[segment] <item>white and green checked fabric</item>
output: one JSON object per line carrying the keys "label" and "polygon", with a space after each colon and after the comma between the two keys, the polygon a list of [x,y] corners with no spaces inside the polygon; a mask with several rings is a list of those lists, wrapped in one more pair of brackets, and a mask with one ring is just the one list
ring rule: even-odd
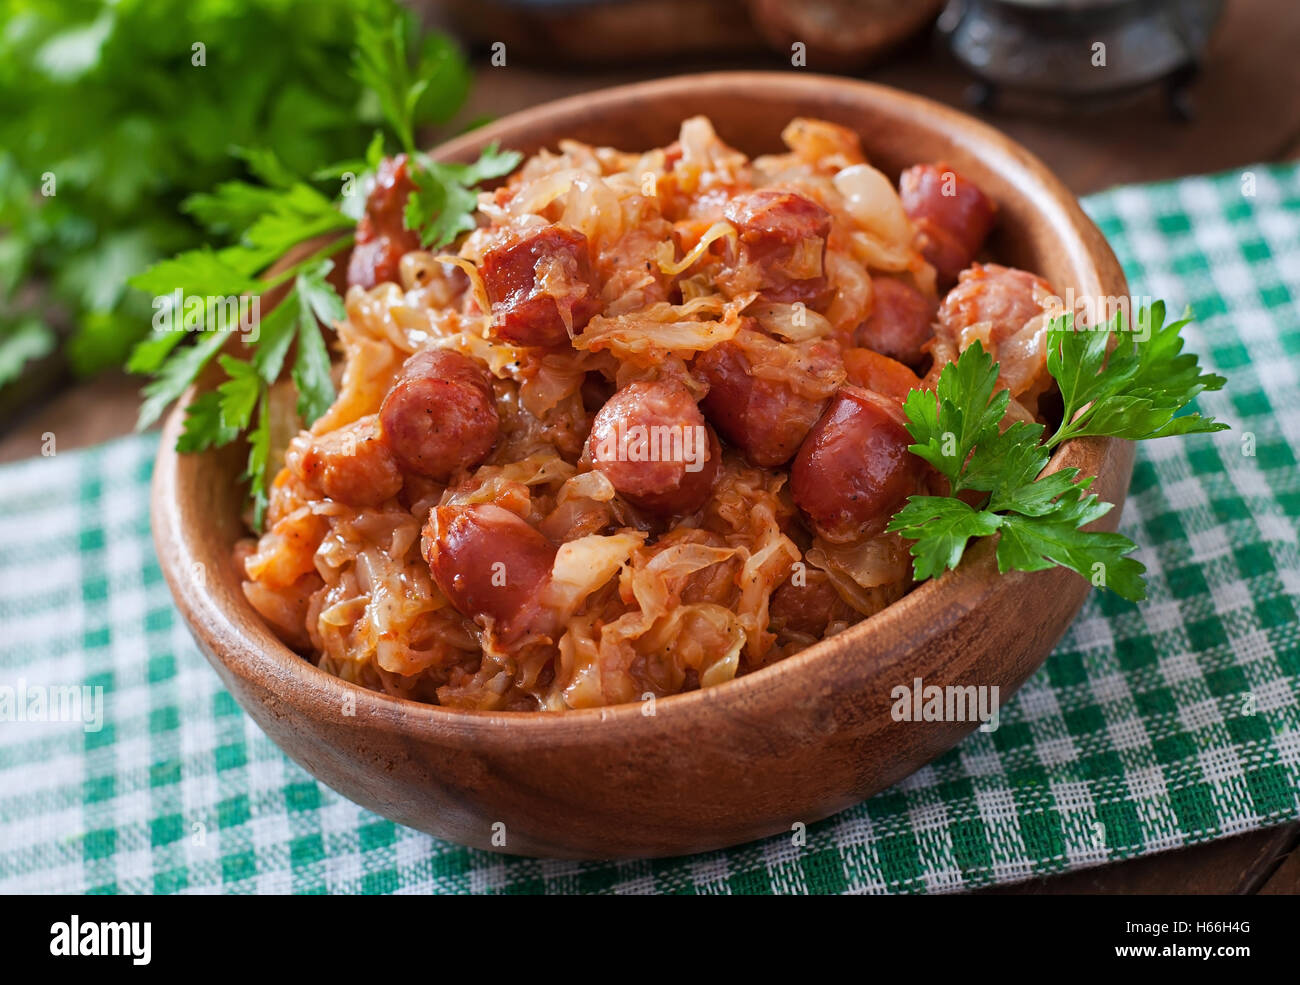
{"label": "white and green checked fabric", "polygon": [[988,885],[1166,850],[1300,817],[1300,641],[1297,637],[1300,493],[1300,169],[1259,166],[1249,172],[1114,190],[1087,203],[1130,275],[1133,290],[1197,312],[1190,344],[1230,380],[1225,392],[1204,395],[1199,408],[1231,423],[1233,431],[1143,446],[1122,525],[1150,570],[1150,600],[1138,607],[1095,593],[1055,654],[1004,711],[996,733],[979,733],[899,786],[810,829],[805,848],[779,838],[697,858],[617,864],[523,860],[467,850],[392,824],[340,798],[286,759],[238,708],[200,656],[171,604],[149,541],[146,488],[156,439],[134,438],[0,469],[0,718],[6,693],[71,684],[104,688],[103,729],[89,732],[81,723],[0,722],[0,890],[77,892],[324,891],[926,892]]}

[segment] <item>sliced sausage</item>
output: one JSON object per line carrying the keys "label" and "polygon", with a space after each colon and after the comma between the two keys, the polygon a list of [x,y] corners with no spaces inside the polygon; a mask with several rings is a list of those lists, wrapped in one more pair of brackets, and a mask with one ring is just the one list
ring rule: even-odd
{"label": "sliced sausage", "polygon": [[1052,295],[1051,285],[1039,275],[1026,271],[994,264],[976,264],[963,272],[958,283],[945,297],[937,315],[940,326],[956,336],[963,329],[978,323],[988,323],[990,339],[996,340],[1016,334],[1028,320],[1041,314],[1043,309],[1038,300]]}
{"label": "sliced sausage", "polygon": [[938,312],[934,352],[936,365],[953,359],[977,338],[999,364],[999,380],[1015,396],[1047,384],[1044,303],[1053,294],[1047,281],[1033,273],[993,264],[976,264],[962,272],[958,283],[946,296]]}
{"label": "sliced sausage", "polygon": [[794,192],[777,189],[758,189],[732,198],[724,208],[724,217],[737,228],[739,236],[739,260],[735,276],[723,278],[734,293],[757,289],[769,300],[780,303],[802,302],[813,308],[823,307],[830,299],[832,292],[824,272],[824,256],[831,225],[831,213],[812,200]]}
{"label": "sliced sausage", "polygon": [[791,469],[791,491],[795,502],[814,530],[829,542],[844,544],[881,531],[891,517],[916,490],[924,463],[907,450],[912,440],[897,418],[898,408],[890,400],[852,386],[845,386],[837,393],[799,451]]}
{"label": "sliced sausage", "polygon": [[369,289],[380,283],[399,281],[399,267],[402,256],[420,246],[419,234],[405,228],[403,215],[407,199],[415,187],[409,176],[408,162],[405,154],[383,160],[377,170],[375,185],[367,199],[365,211],[357,227],[355,243],[348,264],[347,284]]}
{"label": "sliced sausage", "polygon": [[493,504],[434,507],[424,531],[425,556],[435,583],[457,611],[493,632],[500,641],[509,642],[530,635],[547,635],[555,627],[540,601],[549,580],[557,552],[556,546],[518,515]]}
{"label": "sliced sausage", "polygon": [[996,203],[985,195],[976,185],[944,163],[917,165],[903,172],[900,178],[900,196],[903,207],[921,235],[921,252],[935,268],[940,284],[945,287],[955,282],[959,273],[971,263],[993,226],[997,213]]}
{"label": "sliced sausage", "polygon": [[416,353],[404,363],[397,380],[384,398],[379,414],[383,435],[399,464],[411,472],[444,482],[457,471],[477,466],[488,456],[496,440],[499,426],[490,380],[486,371],[468,357],[448,349],[428,349]]}
{"label": "sliced sausage", "polygon": [[922,347],[933,335],[933,324],[938,306],[937,300],[928,296],[911,284],[898,278],[879,276],[872,278],[873,296],[871,315],[856,329],[855,340],[858,345],[872,350],[913,367],[923,362],[926,357]]}
{"label": "sliced sausage", "polygon": [[354,507],[375,506],[396,495],[403,487],[403,479],[393,455],[380,430],[377,415],[371,414],[336,430],[312,436],[307,444],[299,450],[292,447],[286,458],[289,465],[302,480],[327,497]]}
{"label": "sliced sausage", "polygon": [[855,622],[861,616],[838,595],[825,572],[810,567],[805,573],[804,583],[800,586],[788,580],[782,583],[772,595],[769,605],[769,622],[771,630],[778,634],[792,634],[821,640],[832,622]]}
{"label": "sliced sausage", "polygon": [[[700,405],[710,423],[756,467],[776,467],[789,461],[820,416],[831,393],[845,377],[838,344],[820,340],[800,348],[766,340],[760,347],[743,342],[756,333],[742,331],[738,339],[723,343],[700,354],[693,362],[693,369],[711,387]],[[787,374],[783,380],[772,368]],[[793,381],[797,378],[802,382],[798,390]]]}
{"label": "sliced sausage", "polygon": [[519,232],[484,253],[480,270],[493,313],[495,334],[502,340],[525,346],[564,346],[601,308],[586,237],[580,232],[557,224]]}
{"label": "sliced sausage", "polygon": [[718,471],[721,454],[720,444],[690,393],[682,383],[674,381],[635,382],[617,392],[596,415],[588,442],[593,462],[626,500],[639,508],[656,514],[680,514],[694,512],[707,500]]}
{"label": "sliced sausage", "polygon": [[845,369],[849,382],[861,388],[896,400],[901,404],[912,389],[922,389],[922,381],[908,366],[871,349],[863,348],[850,348],[844,352]]}

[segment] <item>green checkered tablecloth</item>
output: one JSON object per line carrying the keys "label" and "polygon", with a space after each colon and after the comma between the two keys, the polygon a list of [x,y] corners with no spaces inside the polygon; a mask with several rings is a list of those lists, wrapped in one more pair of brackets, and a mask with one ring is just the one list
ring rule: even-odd
{"label": "green checkered tablecloth", "polygon": [[[1230,381],[1225,392],[1204,395],[1199,408],[1231,423],[1232,431],[1143,446],[1122,523],[1149,569],[1150,600],[1138,606],[1094,593],[1055,654],[1005,709],[997,732],[979,733],[902,784],[810,829],[802,848],[783,837],[694,858],[610,864],[513,859],[465,849],[387,822],[325,789],[280,753],[222,689],[173,608],[150,544],[146,490],[156,438],[137,437],[0,469],[0,889],[7,892],[335,891],[912,892],[955,890],[1089,866],[1206,841],[1300,817],[1300,642],[1298,638],[1300,479],[1300,169],[1259,166],[1244,172],[1110,191],[1086,202],[1129,273],[1133,291],[1196,310],[1190,344]],[[90,687],[81,717],[93,719],[95,688],[103,688],[102,722],[14,720],[40,694],[72,715],[65,686]]]}

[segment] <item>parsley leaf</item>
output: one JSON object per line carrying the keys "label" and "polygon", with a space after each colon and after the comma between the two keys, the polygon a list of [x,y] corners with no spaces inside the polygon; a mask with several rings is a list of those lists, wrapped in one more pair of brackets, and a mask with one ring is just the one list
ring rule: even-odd
{"label": "parsley leaf", "polygon": [[1111,326],[1119,341],[1112,347],[1108,331],[1074,331],[1070,317],[1055,320],[1048,330],[1048,368],[1062,394],[1066,412],[1061,427],[1044,443],[1044,425],[1023,421],[1001,426],[1010,400],[1006,390],[997,388],[997,367],[977,341],[941,372],[934,392],[912,390],[904,403],[908,430],[916,443],[909,447],[949,480],[950,496],[912,496],[887,527],[912,541],[913,571],[919,581],[957,567],[971,538],[999,534],[996,556],[1000,572],[1066,567],[1133,602],[1145,598],[1144,566],[1130,555],[1137,546],[1121,534],[1083,529],[1113,509],[1090,490],[1093,480],[1070,467],[1045,474],[1052,448],[1070,438],[1093,434],[1135,440],[1223,429],[1227,426],[1196,414],[1177,416],[1199,392],[1221,388],[1223,378],[1201,372],[1196,356],[1184,352],[1180,331],[1186,320],[1166,324],[1162,303],[1138,316],[1151,333],[1144,340],[1127,331],[1119,315]]}
{"label": "parsley leaf", "polygon": [[1050,454],[1038,444],[1044,429],[1041,424],[1018,421],[1000,433],[995,423],[981,435],[978,445],[968,460],[961,478],[964,489],[988,492],[1010,489],[1019,490],[1036,479],[1048,462]]}
{"label": "parsley leaf", "polygon": [[285,358],[294,339],[298,318],[298,305],[295,287],[272,309],[260,318],[252,362],[262,380],[269,385],[279,378]]}
{"label": "parsley leaf", "polygon": [[1000,574],[1011,570],[1034,571],[1060,566],[1072,569],[1097,587],[1108,588],[1129,601],[1140,601],[1147,596],[1143,576],[1146,566],[1126,555],[1136,549],[1136,545],[1122,534],[1082,530],[1072,521],[1056,521],[1040,517],[1026,517],[1011,513],[1002,517],[996,555]]}
{"label": "parsley leaf", "polygon": [[298,391],[297,413],[305,422],[313,422],[327,410],[335,397],[328,352],[318,324],[318,319],[330,327],[344,316],[343,305],[331,286],[324,279],[332,266],[328,260],[319,266],[299,274],[296,281],[296,292],[298,303],[298,350],[292,377]]}
{"label": "parsley leaf", "polygon": [[396,16],[385,26],[362,22],[358,24],[354,62],[354,72],[359,82],[375,96],[385,117],[394,131],[402,147],[410,154],[415,150],[413,109],[424,86],[411,81],[408,59],[410,17],[403,13]]}
{"label": "parsley leaf", "polygon": [[244,161],[251,173],[267,185],[279,189],[288,189],[298,181],[298,176],[281,161],[273,149],[268,147],[236,147],[231,148],[232,155]]}
{"label": "parsley leaf", "polygon": [[19,377],[25,364],[30,361],[41,358],[53,351],[56,345],[56,334],[36,316],[27,316],[11,327],[6,326],[8,330],[0,334],[0,386]]}
{"label": "parsley leaf", "polygon": [[240,479],[249,482],[253,508],[253,527],[258,530],[262,529],[268,499],[269,479],[268,468],[270,444],[269,396],[264,388],[258,401],[257,425],[248,435],[249,450],[246,469]]}
{"label": "parsley leaf", "polygon": [[[178,450],[198,451],[227,444],[246,433],[250,449],[247,470],[256,527],[260,528],[269,487],[271,388],[279,381],[293,352],[289,374],[297,391],[296,412],[307,426],[316,421],[336,399],[325,332],[346,317],[343,302],[328,280],[334,256],[354,242],[350,232],[362,214],[385,153],[383,134],[376,130],[363,157],[316,169],[287,164],[281,155],[262,147],[235,148],[250,174],[261,181],[229,180],[184,200],[181,209],[211,233],[231,243],[222,249],[196,248],[157,263],[131,279],[132,285],[155,297],[154,331],[132,351],[127,367],[155,377],[146,387],[138,426],[150,425],[216,358],[225,376],[214,390],[198,395],[188,408]],[[475,227],[478,183],[505,175],[518,165],[521,155],[492,146],[470,164],[439,164],[414,149],[416,125],[423,120],[447,120],[463,102],[469,75],[462,57],[449,40],[435,34],[412,46],[414,17],[394,9],[392,18],[357,18],[354,71],[406,151],[416,190],[403,213],[424,244],[442,246]],[[279,302],[252,326],[241,326],[242,347],[234,346],[230,332],[209,331],[215,310],[242,295],[268,295],[277,290]],[[265,270],[302,244],[319,239],[326,243],[317,252],[270,276]],[[329,199],[312,183],[343,179],[340,199]]]}
{"label": "parsley leaf", "polygon": [[[1070,438],[1094,435],[1143,440],[1178,434],[1203,433],[1225,430],[1227,425],[1194,413],[1179,417],[1174,416],[1202,391],[1222,389],[1224,377],[1201,372],[1196,355],[1184,352],[1181,331],[1190,321],[1189,317],[1166,323],[1163,301],[1139,312],[1137,329],[1131,331],[1122,311],[1105,327],[1098,329],[1076,328],[1071,315],[1058,318],[1049,326],[1047,338],[1047,367],[1060,388],[1065,407],[1062,424],[1047,444],[1053,447]],[[1107,351],[1110,339],[1117,340],[1112,350]]]}
{"label": "parsley leaf", "polygon": [[[380,121],[377,102],[347,69],[361,21],[383,32],[404,7],[395,0],[138,0],[67,2],[0,0],[0,351],[6,363],[26,364],[58,341],[76,373],[88,374],[121,364],[150,328],[148,298],[126,288],[129,275],[160,259],[210,241],[202,224],[175,207],[188,196],[240,178],[281,191],[321,164],[360,152]],[[424,39],[411,54],[414,75],[428,80],[415,108],[415,121],[444,121],[461,105],[469,75],[449,38]],[[24,317],[62,312],[70,335],[42,336],[23,326]],[[221,204],[226,236],[239,237],[252,210],[230,215],[245,187]],[[152,355],[156,368],[171,350],[161,343]]]}
{"label": "parsley leaf", "polygon": [[405,10],[383,26],[365,20],[358,23],[354,69],[356,79],[376,97],[382,113],[407,154],[415,154],[415,127],[423,118],[446,122],[463,103],[469,84],[468,68],[458,49],[444,36],[434,34],[425,38],[416,52],[416,66],[413,72],[410,63],[412,51],[411,36],[413,16]]}
{"label": "parsley leaf", "polygon": [[335,264],[329,260],[322,260],[313,266],[305,269],[296,276],[296,287],[306,308],[311,311],[322,324],[332,328],[336,322],[344,320],[346,316],[344,305],[339,296],[327,279]]}
{"label": "parsley leaf", "polygon": [[178,289],[185,295],[199,297],[248,293],[257,289],[259,283],[244,271],[230,264],[228,256],[205,247],[182,253],[172,258],[163,260],[127,280],[130,285],[158,298],[166,297]]}
{"label": "parsley leaf", "polygon": [[204,333],[195,344],[177,349],[170,355],[152,380],[142,390],[145,399],[141,406],[137,421],[137,428],[142,429],[155,422],[169,405],[181,395],[228,340],[230,336],[220,332]]}
{"label": "parsley leaf", "polygon": [[974,447],[996,429],[1008,406],[1009,394],[1005,389],[993,393],[997,380],[997,367],[977,340],[956,361],[944,367],[934,392],[914,390],[909,393],[904,406],[908,419],[907,429],[916,443],[909,447],[911,451],[928,462],[953,483],[955,492],[963,488],[963,469]]}
{"label": "parsley leaf", "polygon": [[416,190],[408,198],[404,212],[404,224],[406,228],[420,233],[422,248],[438,249],[452,242],[460,233],[472,231],[476,224],[473,217],[478,203],[475,185],[509,174],[521,161],[522,155],[515,151],[501,151],[495,142],[483,150],[477,161],[469,165],[435,162],[422,153],[411,158],[409,173]]}
{"label": "parsley leaf", "polygon": [[888,528],[914,541],[911,552],[914,558],[914,574],[918,581],[934,577],[957,565],[971,537],[988,536],[998,531],[1002,518],[991,512],[976,509],[960,499],[934,496],[913,496],[893,518]]}
{"label": "parsley leaf", "polygon": [[240,429],[223,425],[221,419],[221,395],[214,390],[200,394],[188,404],[182,433],[178,438],[176,450],[182,453],[200,452],[212,447],[218,447],[233,441],[238,436]]}
{"label": "parsley leaf", "polygon": [[219,421],[222,428],[227,429],[242,430],[248,426],[262,391],[262,382],[251,364],[225,355],[219,357],[219,363],[228,375],[227,379],[216,388],[219,399]]}

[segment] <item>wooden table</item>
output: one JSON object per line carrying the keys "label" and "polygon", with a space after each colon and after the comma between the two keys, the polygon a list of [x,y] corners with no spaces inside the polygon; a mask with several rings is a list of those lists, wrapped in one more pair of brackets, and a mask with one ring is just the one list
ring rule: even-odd
{"label": "wooden table", "polygon": [[[979,114],[1042,157],[1079,195],[1117,184],[1222,170],[1257,162],[1300,159],[1300,62],[1293,47],[1300,36],[1300,5],[1286,0],[1231,0],[1193,95],[1198,117],[1190,124],[1176,122],[1166,115],[1158,89],[1108,109],[1068,117],[1048,110]],[[1300,822],[1208,844],[1066,875],[985,891],[992,893],[1181,893],[1294,894],[1300,892]],[[0,430],[0,463],[39,454],[45,433],[54,433],[59,452],[89,445],[129,432],[136,414],[138,381],[111,373],[94,381],[68,387]],[[502,115],[543,101],[607,86],[681,72],[728,67],[790,69],[776,54],[725,63],[632,66],[616,70],[577,71],[547,66],[481,64],[466,119],[479,114]],[[865,74],[871,80],[908,89],[968,110],[962,96],[971,80],[931,41],[923,37]],[[816,71],[816,52],[810,52],[809,71]]]}

